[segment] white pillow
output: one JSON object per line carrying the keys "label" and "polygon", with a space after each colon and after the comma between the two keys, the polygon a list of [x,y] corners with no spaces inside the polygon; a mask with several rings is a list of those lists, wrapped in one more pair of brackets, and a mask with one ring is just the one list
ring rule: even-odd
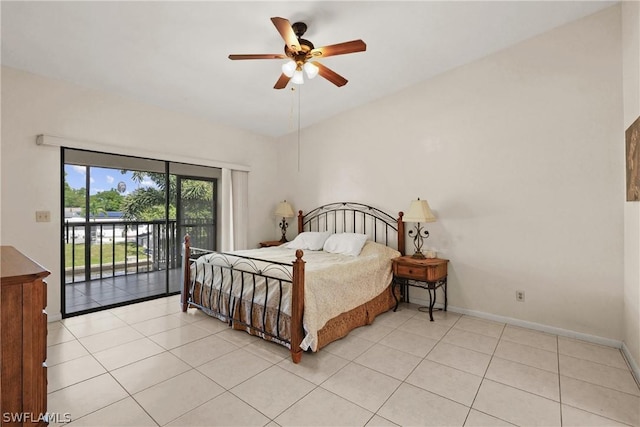
{"label": "white pillow", "polygon": [[331,235],[325,242],[323,248],[324,251],[332,253],[354,256],[358,256],[367,240],[368,236],[364,234],[356,233],[341,233]]}
{"label": "white pillow", "polygon": [[326,232],[303,232],[298,235],[294,240],[285,244],[285,247],[291,249],[314,250],[318,251],[323,249],[323,246],[328,237],[332,234],[328,231]]}

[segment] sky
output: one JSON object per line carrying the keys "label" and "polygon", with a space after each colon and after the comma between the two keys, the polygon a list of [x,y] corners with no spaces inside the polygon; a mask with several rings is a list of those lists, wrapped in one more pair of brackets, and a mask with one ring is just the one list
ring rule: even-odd
{"label": "sky", "polygon": [[[150,179],[146,178],[143,182],[139,183],[134,182],[131,178],[133,172],[128,172],[123,175],[119,169],[112,169],[95,167],[91,167],[90,195],[94,195],[99,192],[118,188],[118,183],[124,183],[126,188],[122,194],[127,195],[139,187],[154,187],[155,185]],[[86,166],[69,165],[65,165],[66,179],[71,188],[75,189],[84,188],[86,181]]]}

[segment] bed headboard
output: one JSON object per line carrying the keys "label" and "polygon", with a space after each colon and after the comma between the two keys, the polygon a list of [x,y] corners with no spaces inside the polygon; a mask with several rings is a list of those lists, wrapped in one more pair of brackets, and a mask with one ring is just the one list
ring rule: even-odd
{"label": "bed headboard", "polygon": [[351,232],[367,234],[371,240],[397,249],[403,255],[405,254],[404,227],[402,220],[403,212],[399,212],[397,219],[389,214],[374,207],[354,202],[335,202],[318,207],[305,214],[300,210],[298,216],[298,233],[305,231],[330,231],[334,233],[346,233]]}

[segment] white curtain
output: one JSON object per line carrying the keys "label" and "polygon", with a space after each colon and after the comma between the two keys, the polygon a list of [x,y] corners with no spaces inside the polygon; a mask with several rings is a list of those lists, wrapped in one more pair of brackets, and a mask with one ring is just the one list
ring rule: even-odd
{"label": "white curtain", "polygon": [[224,252],[234,250],[233,239],[233,219],[232,182],[232,174],[230,169],[226,168],[222,168],[222,179],[220,203],[220,207],[219,212],[221,216],[221,230],[220,234],[221,240],[221,245],[220,250]]}
{"label": "white curtain", "polygon": [[227,168],[222,168],[221,205],[219,210],[221,217],[221,251],[230,251],[243,249],[247,248],[248,206],[248,173],[245,171],[232,170]]}
{"label": "white curtain", "polygon": [[233,170],[231,174],[232,176],[232,199],[233,205],[232,209],[233,227],[233,245],[236,250],[244,249],[248,249],[247,242],[249,214],[248,213],[248,171]]}

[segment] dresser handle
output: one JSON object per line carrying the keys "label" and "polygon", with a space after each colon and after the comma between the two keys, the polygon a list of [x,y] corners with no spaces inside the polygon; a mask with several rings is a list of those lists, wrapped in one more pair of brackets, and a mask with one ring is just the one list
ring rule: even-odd
{"label": "dresser handle", "polygon": [[48,366],[47,367],[47,362],[45,361],[43,362],[42,363],[42,367],[47,368]]}
{"label": "dresser handle", "polygon": [[48,314],[46,310],[47,309],[42,309],[42,313],[46,315]]}

